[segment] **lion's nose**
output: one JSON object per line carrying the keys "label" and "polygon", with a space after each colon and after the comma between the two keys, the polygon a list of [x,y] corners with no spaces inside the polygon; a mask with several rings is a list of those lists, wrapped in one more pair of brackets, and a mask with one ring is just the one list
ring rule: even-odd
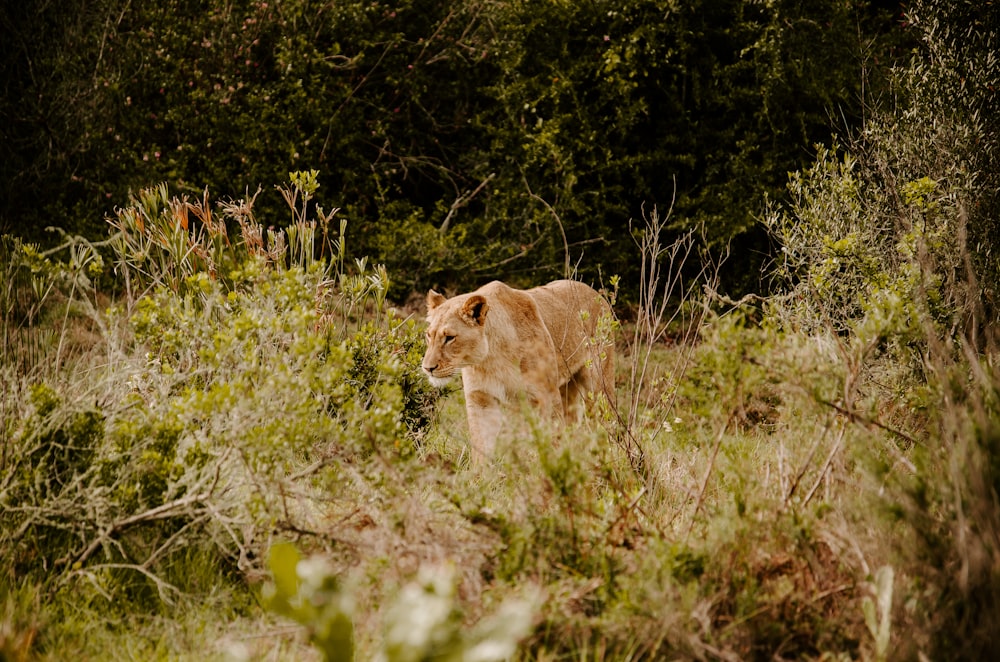
{"label": "lion's nose", "polygon": [[425,365],[423,366],[422,366],[424,371],[429,374],[433,374],[434,372],[438,367],[438,365],[429,366]]}

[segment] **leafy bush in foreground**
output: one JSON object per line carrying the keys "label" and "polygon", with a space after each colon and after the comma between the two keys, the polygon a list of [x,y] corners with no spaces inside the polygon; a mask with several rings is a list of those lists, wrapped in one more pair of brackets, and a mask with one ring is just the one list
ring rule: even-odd
{"label": "leafy bush in foreground", "polygon": [[[418,375],[416,326],[383,312],[365,325],[347,316],[385,293],[382,271],[338,272],[328,259],[314,257],[313,225],[303,217],[289,233],[270,233],[268,246],[254,241],[262,235],[243,205],[241,243],[231,244],[222,223],[213,224],[208,206],[168,199],[161,188],[145,192],[116,218],[116,259],[132,294],[105,314],[91,310],[102,333],[96,356],[76,356],[69,382],[21,382],[19,373],[4,372],[4,407],[17,407],[23,422],[7,432],[3,481],[0,485],[0,532],[6,576],[41,581],[47,571],[58,570],[61,584],[86,580],[104,595],[140,598],[148,587],[169,602],[191,589],[177,562],[192,552],[213,555],[222,566],[249,572],[274,529],[306,530],[314,524],[305,503],[342,490],[341,463],[363,463],[374,454],[411,455],[424,432],[434,394]],[[314,495],[289,509],[287,495],[301,490]],[[290,199],[305,194],[308,177],[287,188]]]}

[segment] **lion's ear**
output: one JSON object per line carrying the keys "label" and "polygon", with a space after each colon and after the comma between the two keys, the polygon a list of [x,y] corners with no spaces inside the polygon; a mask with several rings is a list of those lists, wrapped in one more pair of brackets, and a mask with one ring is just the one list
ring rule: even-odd
{"label": "lion's ear", "polygon": [[485,320],[489,307],[484,297],[480,295],[473,295],[468,298],[464,304],[462,310],[462,315],[469,323],[482,326],[485,322]]}
{"label": "lion's ear", "polygon": [[432,289],[428,291],[426,298],[427,311],[430,311],[436,308],[446,301],[446,298],[441,294]]}

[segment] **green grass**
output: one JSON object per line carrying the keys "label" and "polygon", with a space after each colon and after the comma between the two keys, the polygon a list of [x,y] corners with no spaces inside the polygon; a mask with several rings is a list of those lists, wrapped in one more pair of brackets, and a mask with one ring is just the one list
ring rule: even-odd
{"label": "green grass", "polygon": [[[681,292],[688,302],[641,333],[628,324],[619,329],[617,403],[575,425],[556,430],[526,414],[510,425],[492,462],[470,466],[462,390],[432,392],[419,373],[421,322],[396,319],[385,307],[386,274],[363,263],[314,261],[301,246],[290,254],[215,235],[174,232],[176,209],[158,193],[120,223],[140,218],[202,261],[181,261],[168,245],[155,260],[116,243],[119,269],[128,273],[128,292],[112,306],[102,305],[97,284],[81,276],[93,259],[38,267],[59,288],[34,302],[36,321],[24,324],[22,298],[1,312],[18,333],[53,339],[0,366],[4,449],[0,491],[0,648],[3,659],[348,659],[327,625],[349,623],[357,659],[416,660],[417,653],[458,656],[484,641],[523,660],[725,659],[902,659],[963,646],[963,652],[986,651],[995,592],[997,365],[993,340],[977,353],[959,337],[935,339],[877,308],[845,334],[787,326],[788,309],[734,305]],[[270,555],[288,541],[309,561],[303,567]],[[897,359],[916,347],[924,348],[921,370]],[[37,257],[27,254],[9,269],[37,267]]]}
{"label": "green grass", "polygon": [[[598,420],[552,435],[542,429],[514,436],[492,464],[476,471],[468,467],[462,394],[456,391],[442,401],[431,429],[412,459],[401,461],[392,449],[379,450],[366,463],[341,465],[336,480],[320,484],[329,496],[291,495],[290,524],[309,535],[289,530],[278,537],[297,539],[307,550],[326,550],[342,575],[353,579],[361,614],[356,620],[360,660],[371,656],[380,644],[380,609],[424,564],[446,562],[460,568],[460,596],[470,619],[487,614],[498,601],[526,585],[537,586],[546,597],[524,651],[532,659],[620,659],[662,655],[699,657],[721,651],[749,658],[776,651],[789,656],[816,656],[827,650],[855,655],[870,646],[861,622],[866,570],[892,555],[867,528],[849,525],[865,511],[864,499],[852,488],[866,480],[863,469],[848,460],[848,451],[868,443],[873,435],[854,427],[845,432],[840,456],[830,465],[823,463],[844,427],[811,400],[764,379],[768,401],[781,401],[761,422],[742,413],[758,393],[678,398],[667,428],[652,414],[642,433],[650,469],[646,480],[637,474]],[[188,563],[163,573],[183,575],[184,595],[173,605],[160,604],[148,586],[136,597],[133,583],[118,588],[137,601],[108,616],[104,597],[78,579],[47,597],[35,647],[42,657],[58,658],[62,651],[75,650],[95,659],[115,650],[125,659],[193,659],[207,654],[221,660],[232,651],[300,660],[306,647],[301,634],[267,616],[252,597],[259,588],[259,571],[221,573],[219,554],[194,550]],[[666,370],[683,349],[656,349],[653,364]]]}

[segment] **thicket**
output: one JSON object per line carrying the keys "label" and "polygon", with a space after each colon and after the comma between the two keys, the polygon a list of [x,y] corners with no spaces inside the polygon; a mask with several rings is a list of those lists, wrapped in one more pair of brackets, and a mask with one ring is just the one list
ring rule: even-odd
{"label": "thicket", "polygon": [[[82,3],[17,2],[1,9],[0,67],[5,89],[0,105],[1,228],[37,242],[49,224],[96,239],[103,235],[102,218],[132,192],[163,180],[176,192],[239,197],[282,180],[288,171],[317,169],[330,202],[339,205],[353,226],[356,250],[393,271],[396,297],[434,285],[473,286],[495,276],[534,282],[565,273],[567,262],[591,278],[603,272],[633,280],[629,221],[653,206],[673,206],[676,231],[703,225],[715,243],[738,237],[747,249],[734,256],[731,284],[754,290],[766,243],[753,227],[765,195],[782,196],[786,173],[806,165],[813,143],[829,140],[831,120],[845,128],[860,125],[864,93],[881,89],[885,71],[910,37],[893,21],[894,3],[633,0],[629,2],[359,1],[130,2],[104,0]],[[265,187],[256,205],[272,222],[284,226],[280,196]]]}
{"label": "thicket", "polygon": [[992,13],[972,3],[917,2],[910,15],[923,34],[921,57],[895,72],[896,103],[873,117],[846,145],[821,150],[814,166],[791,177],[792,205],[772,211],[767,223],[783,246],[774,271],[786,293],[769,300],[769,316],[783,330],[806,335],[840,358],[845,368],[836,387],[825,392],[811,383],[817,399],[856,424],[885,431],[891,441],[870,459],[873,474],[890,496],[882,505],[899,528],[893,544],[907,594],[927,607],[907,611],[929,637],[896,653],[902,659],[930,649],[938,656],[985,660],[998,654],[995,642],[985,633],[995,631],[1000,582],[1000,475],[997,471],[998,391],[998,292],[1000,257],[997,252],[997,85],[1000,81],[1000,64],[995,55],[999,28]]}
{"label": "thicket", "polygon": [[[909,14],[923,39],[911,63],[892,74],[892,101],[790,178],[788,201],[774,200],[765,223],[778,247],[773,295],[732,300],[718,293],[718,269],[698,260],[695,233],[672,243],[673,209],[651,209],[636,222],[637,308],[629,320],[601,325],[619,334],[618,399],[580,426],[555,431],[532,419],[482,470],[469,469],[460,394],[429,390],[419,375],[420,328],[387,304],[389,269],[352,257],[350,224],[315,203],[326,195],[321,174],[298,170],[278,189],[285,229],[274,229],[251,195],[217,201],[155,185],[121,201],[103,245],[69,235],[53,250],[6,236],[0,244],[0,443],[0,656],[13,659],[120,656],[183,659],[690,659],[995,659],[1000,597],[1000,348],[996,312],[995,182],[996,29],[980,5],[924,0]],[[114,277],[118,296],[109,301],[97,284]]]}

